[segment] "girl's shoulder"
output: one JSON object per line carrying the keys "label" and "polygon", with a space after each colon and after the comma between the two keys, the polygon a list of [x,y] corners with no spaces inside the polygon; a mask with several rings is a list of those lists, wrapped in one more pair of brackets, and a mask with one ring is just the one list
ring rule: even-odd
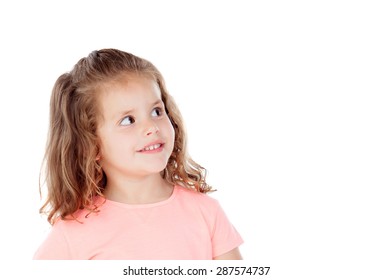
{"label": "girl's shoulder", "polygon": [[90,218],[98,215],[99,212],[101,212],[101,209],[104,204],[104,198],[98,196],[93,199],[92,204],[91,206],[81,209],[78,210],[74,213],[64,218],[57,218],[57,219],[53,225],[54,228],[58,227],[59,228],[69,227],[70,228],[77,228],[81,225],[85,224],[86,222],[94,220],[95,219],[88,219]]}
{"label": "girl's shoulder", "polygon": [[210,194],[197,192],[196,190],[195,190],[180,186],[176,186],[176,190],[178,199],[190,204],[194,203],[198,205],[200,207],[215,208],[219,207],[219,203],[218,200],[210,196]]}

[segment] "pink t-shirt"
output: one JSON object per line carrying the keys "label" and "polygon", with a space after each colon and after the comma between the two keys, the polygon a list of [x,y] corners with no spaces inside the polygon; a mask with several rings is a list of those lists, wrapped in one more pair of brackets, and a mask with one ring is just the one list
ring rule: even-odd
{"label": "pink t-shirt", "polygon": [[[51,229],[47,238],[34,254],[34,259],[128,259],[141,260],[145,259],[156,260],[210,260],[231,250],[242,244],[243,240],[236,230],[231,224],[217,201],[209,196],[175,185],[172,195],[167,200],[152,204],[130,205],[107,200],[99,207],[100,212],[88,214],[86,209],[77,214],[79,222],[74,220],[58,220]],[[99,198],[97,204],[103,203],[103,198]]]}

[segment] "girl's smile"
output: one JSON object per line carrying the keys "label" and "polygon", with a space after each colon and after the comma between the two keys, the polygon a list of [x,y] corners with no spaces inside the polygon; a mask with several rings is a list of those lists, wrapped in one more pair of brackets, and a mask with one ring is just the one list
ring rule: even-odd
{"label": "girl's smile", "polygon": [[138,152],[143,153],[148,153],[146,154],[153,153],[157,153],[162,151],[164,146],[164,145],[163,141],[159,140],[152,142],[147,145],[142,149],[138,150]]}

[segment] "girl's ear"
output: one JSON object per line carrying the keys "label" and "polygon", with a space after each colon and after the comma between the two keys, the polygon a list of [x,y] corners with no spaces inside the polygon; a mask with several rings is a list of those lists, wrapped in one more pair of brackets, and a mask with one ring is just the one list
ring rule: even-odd
{"label": "girl's ear", "polygon": [[101,160],[101,156],[102,155],[98,154],[95,159],[96,161],[100,161]]}
{"label": "girl's ear", "polygon": [[100,150],[100,146],[98,145],[96,145],[96,149],[95,150],[96,154],[95,161],[100,161],[102,158]]}

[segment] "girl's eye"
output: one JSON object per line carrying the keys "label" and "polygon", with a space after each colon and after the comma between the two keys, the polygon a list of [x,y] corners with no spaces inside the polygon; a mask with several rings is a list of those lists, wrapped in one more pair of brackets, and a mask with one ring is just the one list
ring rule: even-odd
{"label": "girl's eye", "polygon": [[163,109],[158,107],[157,107],[153,109],[152,114],[153,117],[158,117],[162,115],[163,113]]}
{"label": "girl's eye", "polygon": [[121,126],[125,126],[133,124],[135,121],[135,119],[131,116],[127,116],[121,120],[120,124]]}

